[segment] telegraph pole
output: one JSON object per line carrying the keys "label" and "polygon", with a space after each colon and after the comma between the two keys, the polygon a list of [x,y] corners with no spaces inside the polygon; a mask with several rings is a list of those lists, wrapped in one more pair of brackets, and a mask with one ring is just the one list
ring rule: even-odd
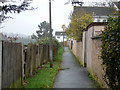
{"label": "telegraph pole", "polygon": [[50,47],[49,48],[50,52],[49,56],[50,54],[50,68],[52,68],[53,64],[52,65],[53,61],[52,58],[53,60],[53,49],[52,36],[52,28],[51,15],[51,0],[49,0],[49,17],[50,29],[50,39],[49,37],[50,41],[49,39],[50,43],[50,46],[49,44]]}

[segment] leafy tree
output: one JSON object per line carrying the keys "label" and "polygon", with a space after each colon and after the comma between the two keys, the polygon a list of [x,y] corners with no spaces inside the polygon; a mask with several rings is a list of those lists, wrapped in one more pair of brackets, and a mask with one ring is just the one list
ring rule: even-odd
{"label": "leafy tree", "polygon": [[102,32],[101,37],[102,44],[101,45],[101,56],[103,63],[102,62],[103,66],[105,66],[105,76],[104,78],[106,82],[110,88],[115,89],[115,90],[120,88],[120,13],[119,11],[118,17],[109,17],[108,20],[108,24],[104,31]]}
{"label": "leafy tree", "polygon": [[64,23],[62,26],[61,26],[64,31],[66,27]]}
{"label": "leafy tree", "polygon": [[71,22],[70,22],[68,27],[65,29],[67,30],[65,30],[68,36],[71,37],[76,40],[82,40],[82,30],[85,28],[87,28],[85,27],[93,21],[93,17],[91,15],[84,12],[80,12],[82,13],[72,13],[70,16],[70,18]]}

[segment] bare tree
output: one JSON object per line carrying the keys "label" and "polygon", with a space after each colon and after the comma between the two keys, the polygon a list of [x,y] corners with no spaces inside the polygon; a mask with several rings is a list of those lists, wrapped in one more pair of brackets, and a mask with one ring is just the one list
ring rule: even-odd
{"label": "bare tree", "polygon": [[20,0],[19,1],[20,3],[21,1],[20,5],[17,5],[18,2],[17,0],[0,0],[0,13],[3,15],[0,15],[2,17],[2,21],[3,20],[7,18],[11,18],[10,17],[6,17],[7,14],[10,13],[20,13],[21,11],[32,10],[35,8],[31,7],[30,6],[30,2],[31,4],[32,0],[22,0],[24,1]]}
{"label": "bare tree", "polygon": [[109,7],[113,7],[115,5],[112,3],[119,1],[117,0],[105,0],[107,3]]}
{"label": "bare tree", "polygon": [[93,6],[102,7],[107,7],[107,3],[105,2],[93,2],[89,3],[89,6]]}
{"label": "bare tree", "polygon": [[84,0],[79,1],[81,0],[68,0],[65,4],[65,5],[70,3],[71,1],[73,6],[75,3],[75,5],[77,4],[81,6],[82,6],[83,2],[82,1]]}

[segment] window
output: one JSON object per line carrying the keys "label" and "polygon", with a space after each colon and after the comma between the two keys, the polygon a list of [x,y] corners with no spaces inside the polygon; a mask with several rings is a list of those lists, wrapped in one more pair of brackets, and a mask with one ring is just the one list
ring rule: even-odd
{"label": "window", "polygon": [[56,38],[61,38],[59,36]]}

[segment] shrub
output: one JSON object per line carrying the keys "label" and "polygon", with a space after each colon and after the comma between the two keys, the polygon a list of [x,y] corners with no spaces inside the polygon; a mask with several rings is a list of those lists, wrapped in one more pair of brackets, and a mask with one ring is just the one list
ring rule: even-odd
{"label": "shrub", "polygon": [[108,24],[104,31],[102,32],[101,37],[102,44],[101,47],[102,48],[101,51],[101,57],[103,61],[103,66],[105,66],[105,74],[104,79],[108,86],[113,89],[117,89],[120,88],[120,14],[118,14],[118,17],[109,17],[108,20]]}

